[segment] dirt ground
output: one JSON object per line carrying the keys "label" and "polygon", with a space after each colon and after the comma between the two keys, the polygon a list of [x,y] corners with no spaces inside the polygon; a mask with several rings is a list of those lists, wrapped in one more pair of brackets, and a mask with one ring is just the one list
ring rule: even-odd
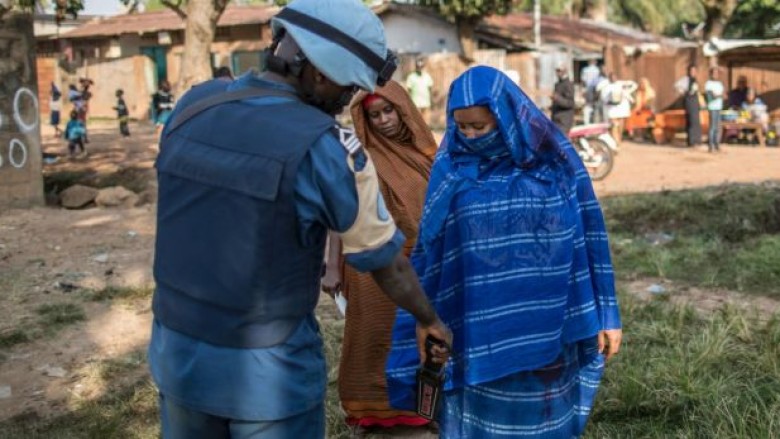
{"label": "dirt ground", "polygon": [[603,180],[594,184],[597,195],[602,196],[630,193],[680,189],[740,182],[745,183],[780,179],[780,148],[763,148],[740,145],[722,145],[720,153],[708,154],[706,146],[691,148],[680,146],[664,146],[624,142],[615,160],[613,171]]}
{"label": "dirt ground", "polygon": [[[84,321],[68,326],[51,337],[42,336],[9,348],[0,348],[0,420],[22,414],[50,415],[66,410],[75,402],[99,396],[105,388],[94,368],[108,360],[141,361],[149,335],[151,316],[148,300],[93,301],[89,295],[106,288],[143,288],[152,285],[151,269],[153,248],[155,204],[149,203],[135,208],[90,208],[82,210],[66,210],[53,205],[26,210],[12,210],[0,214],[0,335],[7,335],[17,329],[34,326],[39,314],[35,311],[43,304],[72,303],[77,294],[86,316]],[[721,154],[709,154],[703,149],[638,144],[626,142],[616,160],[614,171],[606,180],[595,184],[597,194],[604,195],[706,186],[730,182],[755,182],[780,179],[780,148],[725,147]],[[102,123],[91,126],[90,156],[72,161],[61,156],[56,162],[43,166],[46,175],[85,175],[104,185],[113,182],[125,183],[136,190],[154,186],[153,160],[156,154],[156,138],[151,125],[132,124],[133,137],[121,139],[114,124]],[[49,157],[65,155],[65,144],[44,131],[45,151]],[[742,301],[741,296],[728,292],[717,292],[716,302]],[[47,198],[53,202],[66,179],[48,185]],[[334,318],[333,306],[329,300],[322,300],[322,318]],[[647,290],[647,282],[636,282],[626,286],[630,290],[640,292]],[[761,305],[778,308],[775,302]],[[697,297],[711,294],[695,291]]]}

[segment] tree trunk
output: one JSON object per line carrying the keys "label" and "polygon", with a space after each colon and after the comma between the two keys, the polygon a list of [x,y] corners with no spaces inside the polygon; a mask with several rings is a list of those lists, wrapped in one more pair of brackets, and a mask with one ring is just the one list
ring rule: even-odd
{"label": "tree trunk", "polygon": [[211,57],[211,46],[215,37],[217,23],[229,0],[188,0],[186,7],[186,22],[184,48],[181,63],[181,72],[179,81],[176,87],[176,92],[179,96],[193,86],[198,83],[212,78]]}
{"label": "tree trunk", "polygon": [[0,20],[0,34],[3,40],[4,53],[0,60],[0,112],[3,116],[0,152],[0,213],[11,207],[27,207],[44,205],[44,188],[41,167],[42,154],[40,128],[44,123],[41,119],[41,106],[47,106],[47,102],[38,102],[38,96],[48,96],[48,80],[54,80],[40,72],[42,82],[46,84],[46,91],[38,91],[38,75],[36,69],[34,26],[32,13],[10,13]]}
{"label": "tree trunk", "polygon": [[704,34],[703,36],[705,41],[713,37],[722,37],[726,26],[737,6],[737,0],[700,0],[705,10],[706,15],[705,20]]}
{"label": "tree trunk", "polygon": [[481,17],[460,17],[456,19],[456,22],[459,40],[465,57],[469,60],[473,60],[477,45],[474,38],[475,29],[480,20]]}

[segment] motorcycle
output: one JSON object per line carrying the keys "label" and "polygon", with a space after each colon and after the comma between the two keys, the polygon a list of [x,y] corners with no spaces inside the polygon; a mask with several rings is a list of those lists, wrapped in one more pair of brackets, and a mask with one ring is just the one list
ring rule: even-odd
{"label": "motorcycle", "polygon": [[604,179],[612,170],[614,163],[614,158],[618,151],[618,146],[616,141],[611,135],[609,131],[609,124],[602,123],[575,126],[571,128],[568,134],[573,146],[578,153],[590,175],[592,180],[597,181]]}

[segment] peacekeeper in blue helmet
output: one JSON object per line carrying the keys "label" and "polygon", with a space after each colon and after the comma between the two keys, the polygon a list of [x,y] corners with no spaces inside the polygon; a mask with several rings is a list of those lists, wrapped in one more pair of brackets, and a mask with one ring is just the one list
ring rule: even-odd
{"label": "peacekeeper in blue helmet", "polygon": [[[274,43],[266,54],[267,68],[261,73],[250,72],[234,81],[214,80],[198,85],[182,97],[163,132],[157,162],[159,194],[154,272],[156,285],[153,301],[154,320],[149,351],[150,370],[159,390],[163,438],[323,438],[325,433],[324,400],[327,376],[321,340],[315,315],[327,231],[339,233],[347,262],[359,270],[368,271],[393,301],[416,317],[419,347],[429,334],[451,344],[451,336],[424,295],[409,263],[400,250],[405,239],[386,211],[373,165],[352,131],[339,127],[334,119],[359,88],[370,91],[390,78],[397,62],[388,50],[380,20],[358,0],[295,0],[273,19]],[[446,349],[434,350],[434,361],[446,362]]]}

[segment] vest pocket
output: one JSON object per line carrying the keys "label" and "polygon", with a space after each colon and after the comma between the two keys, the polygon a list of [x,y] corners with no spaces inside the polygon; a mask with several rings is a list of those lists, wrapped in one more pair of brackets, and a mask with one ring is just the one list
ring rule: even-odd
{"label": "vest pocket", "polygon": [[263,156],[216,148],[191,142],[171,142],[161,151],[155,166],[159,172],[194,181],[209,186],[230,190],[266,201],[275,201],[278,195],[284,167],[281,161]]}

